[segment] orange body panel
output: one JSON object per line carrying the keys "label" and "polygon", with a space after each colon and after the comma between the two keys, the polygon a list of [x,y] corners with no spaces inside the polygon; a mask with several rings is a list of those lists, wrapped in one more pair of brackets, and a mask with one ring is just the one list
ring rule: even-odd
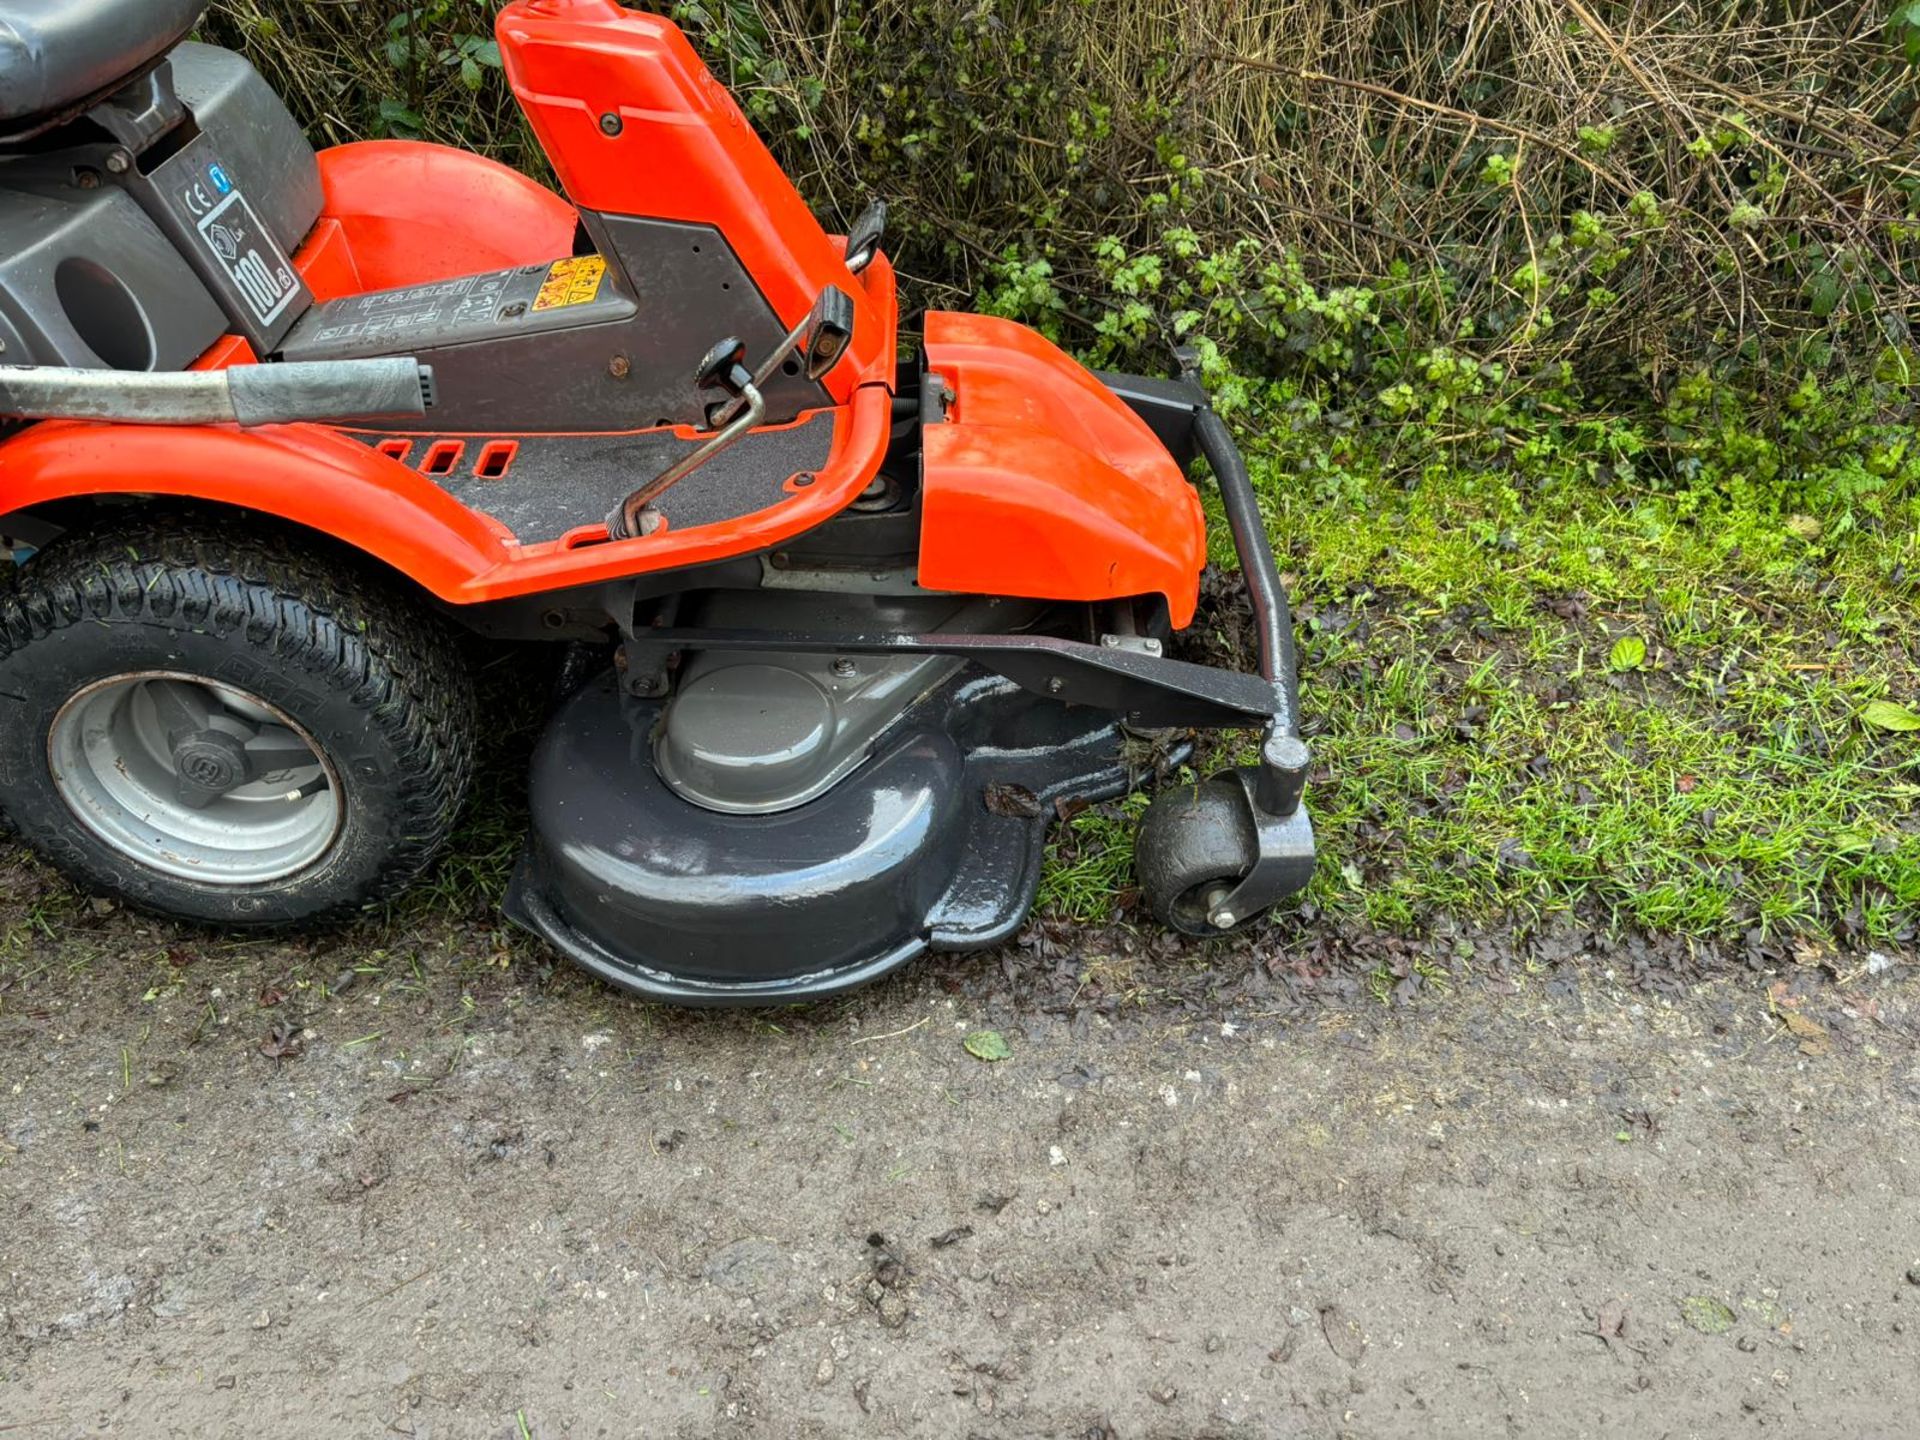
{"label": "orange body panel", "polygon": [[856,301],[856,327],[849,355],[824,381],[835,401],[844,402],[861,383],[892,383],[894,316],[877,311],[868,287],[852,281],[839,246],[826,234],[730,95],[712,76],[681,32],[665,18],[624,9],[610,0],[518,0],[501,11],[496,27],[506,74],[569,198],[581,208],[608,214],[712,225],[723,234],[784,325],[797,324],[826,286],[839,283]]}
{"label": "orange body panel", "polygon": [[293,425],[256,429],[114,425],[52,421],[38,424],[0,448],[0,482],[8,509],[27,508],[63,497],[126,492],[199,498],[247,507],[339,536],[414,577],[436,593],[498,563],[505,548],[500,527],[446,495],[439,487],[348,437],[319,426]]}
{"label": "orange body panel", "polygon": [[319,153],[324,200],[321,226],[336,225],[352,262],[353,288],[337,292],[329,282],[335,272],[316,278],[310,266],[304,267],[318,298],[426,283],[525,264],[542,263],[571,254],[578,221],[573,206],[538,183],[494,161],[446,147],[417,142],[377,141],[340,146]]}
{"label": "orange body panel", "polygon": [[345,227],[337,219],[321,217],[295,256],[295,263],[319,303],[362,292],[363,288]]}
{"label": "orange body panel", "polygon": [[956,394],[947,423],[926,428],[920,582],[931,589],[1049,599],[1092,601],[1158,593],[1165,596],[1176,628],[1191,623],[1206,555],[1204,518],[1198,495],[1148,426],[1082,367],[1040,335],[1003,319],[929,311],[925,331],[928,368],[945,378]]}

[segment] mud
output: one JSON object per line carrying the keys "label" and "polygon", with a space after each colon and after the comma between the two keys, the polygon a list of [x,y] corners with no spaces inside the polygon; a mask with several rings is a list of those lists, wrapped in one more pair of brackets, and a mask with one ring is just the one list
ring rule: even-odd
{"label": "mud", "polygon": [[[0,1431],[28,1436],[1203,1436],[1911,1434],[1920,1388],[1920,1184],[1914,1174],[1920,977],[1905,954],[1636,972],[1632,956],[1578,935],[1449,937],[1417,968],[1378,937],[1268,930],[1246,947],[1205,949],[1042,927],[1002,954],[932,963],[865,994],[807,1012],[705,1016],[640,1007],[562,968],[486,921],[364,929],[320,943],[239,943],[83,907],[44,929],[31,918],[58,882],[0,854]],[[987,1064],[962,1042],[990,1028],[1012,1055]]]}

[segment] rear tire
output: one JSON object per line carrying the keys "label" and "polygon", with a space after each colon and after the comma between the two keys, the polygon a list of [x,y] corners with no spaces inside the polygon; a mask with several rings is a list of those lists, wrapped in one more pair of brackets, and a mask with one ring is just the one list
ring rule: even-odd
{"label": "rear tire", "polygon": [[172,917],[227,926],[282,926],[335,920],[400,893],[437,856],[449,837],[470,780],[475,701],[450,628],[399,587],[285,534],[195,518],[133,516],[120,525],[65,537],[43,551],[0,597],[0,808],[28,843],[84,887]]}

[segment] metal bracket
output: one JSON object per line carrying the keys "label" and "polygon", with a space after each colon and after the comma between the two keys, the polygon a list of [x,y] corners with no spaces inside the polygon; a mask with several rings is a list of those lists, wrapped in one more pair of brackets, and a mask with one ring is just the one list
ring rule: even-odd
{"label": "metal bracket", "polygon": [[730,650],[858,655],[944,654],[976,663],[1040,695],[1067,703],[1095,706],[1144,727],[1242,728],[1271,720],[1273,709],[1271,686],[1260,677],[1159,657],[1129,648],[1108,647],[1043,635],[951,633],[912,634],[890,633],[856,634],[686,628],[641,629],[626,645],[631,671],[650,674],[670,651]]}
{"label": "metal bracket", "polygon": [[1314,837],[1310,817],[1295,797],[1292,808],[1283,815],[1268,810],[1259,799],[1267,773],[1263,767],[1241,767],[1225,777],[1237,782],[1244,794],[1255,843],[1255,862],[1236,887],[1212,906],[1208,919],[1220,931],[1230,930],[1244,917],[1255,915],[1304,888],[1310,881],[1316,865]]}

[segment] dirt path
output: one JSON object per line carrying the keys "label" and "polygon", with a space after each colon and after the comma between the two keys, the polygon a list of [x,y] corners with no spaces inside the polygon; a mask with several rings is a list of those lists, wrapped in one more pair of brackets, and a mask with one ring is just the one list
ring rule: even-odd
{"label": "dirt path", "polygon": [[[1709,982],[1672,1003],[1616,988],[1596,962],[1382,1007],[1353,982],[1302,1004],[1284,989],[1095,1006],[1019,992],[993,957],[944,964],[816,1013],[752,1017],[673,1014],[632,1005],[521,948],[509,969],[486,931],[410,935],[395,949],[228,945],[118,916],[82,917],[46,936],[14,924],[0,989],[0,1430],[38,1436],[1196,1436],[1910,1434],[1920,1381],[1919,1193],[1915,1153],[1920,978],[1907,966],[1835,980],[1804,971],[1770,1005],[1763,976]],[[1003,1032],[1013,1058],[982,1064],[961,1042],[985,1026]],[[373,969],[335,998],[314,987],[357,958]]]}

